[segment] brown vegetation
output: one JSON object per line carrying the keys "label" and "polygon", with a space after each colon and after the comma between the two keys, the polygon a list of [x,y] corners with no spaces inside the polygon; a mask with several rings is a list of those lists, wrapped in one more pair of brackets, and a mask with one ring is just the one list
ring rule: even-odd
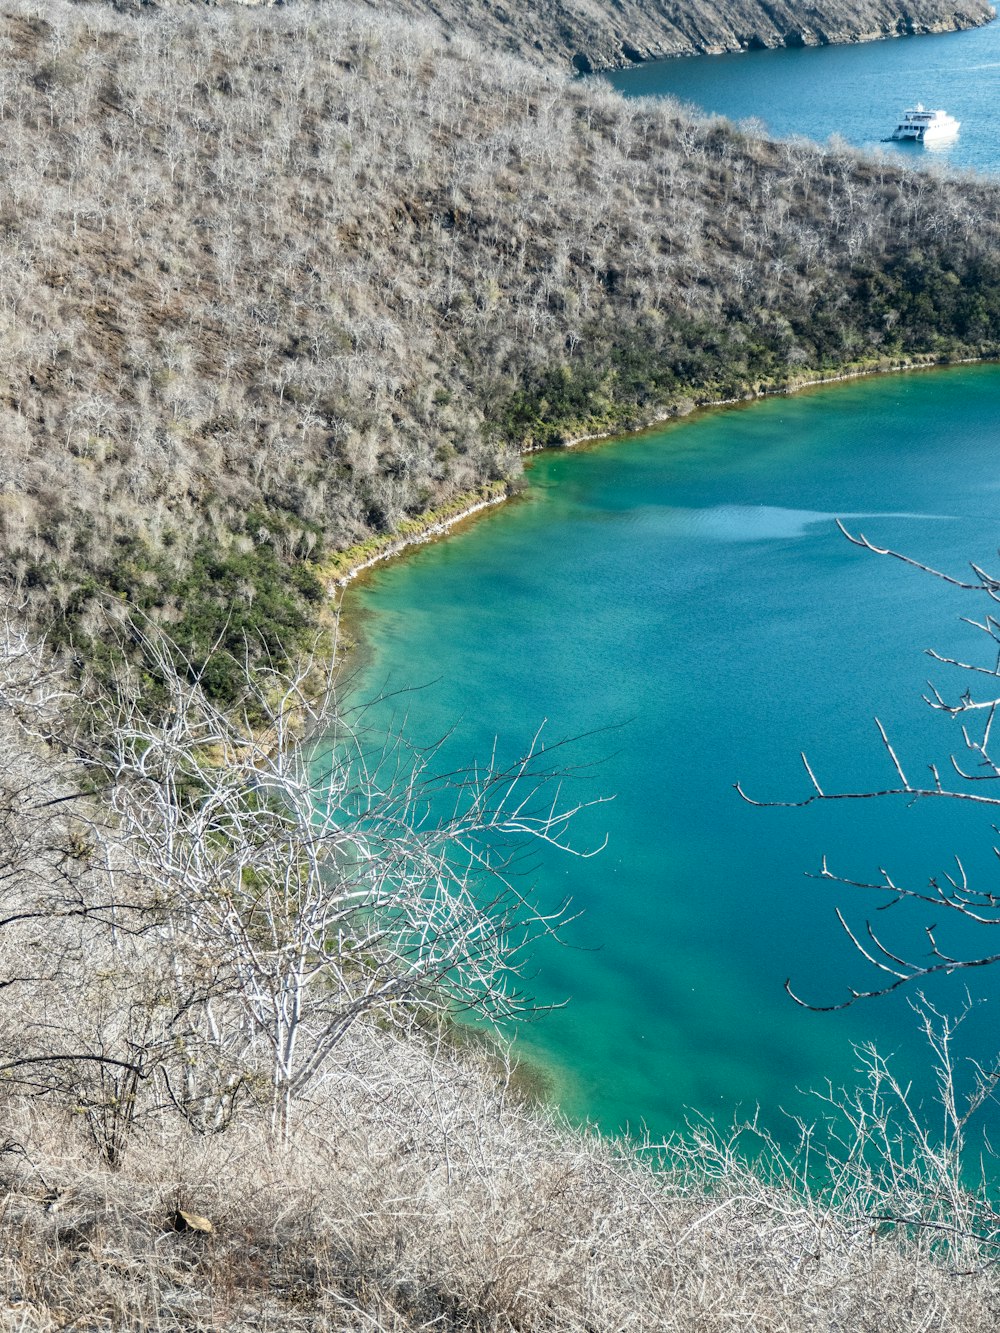
{"label": "brown vegetation", "polygon": [[[996,11],[984,0],[965,0],[958,6],[935,0],[819,0],[806,6],[793,0],[688,0],[683,5],[673,0],[541,0],[507,5],[498,0],[362,0],[373,11],[435,22],[448,37],[472,36],[486,47],[538,63],[582,71],[614,67],[658,57],[698,53],[842,43],[966,28],[990,21]],[[160,8],[200,5],[201,0],[113,0],[117,7],[138,9],[151,2]],[[275,0],[216,0],[216,3],[251,6]],[[329,6],[337,0],[297,0],[305,4]]]}
{"label": "brown vegetation", "polygon": [[0,320],[2,342],[0,541],[9,577],[89,660],[100,654],[96,609],[129,601],[164,621],[192,659],[203,660],[218,637],[295,645],[314,619],[321,590],[310,568],[320,554],[384,532],[479,485],[517,474],[520,448],[647,421],[679,404],[737,396],[847,365],[992,353],[1000,343],[997,186],[985,181],[951,179],[812,145],[777,145],[720,121],[697,120],[670,103],[626,102],[601,85],[575,83],[414,25],[339,6],[120,14],[105,7],[7,0],[1,16],[0,105],[4,135]]}
{"label": "brown vegetation", "polygon": [[[300,823],[295,847],[269,833],[283,806],[259,801],[260,827],[229,840],[221,813],[251,807],[246,774],[222,765],[216,725],[195,736],[168,711],[156,744],[137,744],[154,729],[116,695],[100,729],[73,723],[72,692],[49,655],[9,628],[0,645],[0,942],[0,1114],[0,1326],[6,1329],[371,1330],[565,1331],[866,1329],[897,1333],[919,1328],[987,1333],[998,1320],[997,1214],[961,1186],[963,1123],[946,1084],[945,1114],[919,1138],[887,1066],[872,1055],[867,1086],[838,1113],[843,1130],[819,1191],[800,1157],[750,1169],[744,1152],[763,1147],[750,1130],[731,1137],[702,1126],[685,1139],[645,1152],[575,1130],[526,1101],[502,1054],[454,1042],[451,1027],[430,1021],[434,989],[407,1006],[398,991],[363,1009],[291,1091],[287,1114],[275,1122],[273,1020],[256,1011],[244,982],[288,995],[283,950],[324,892],[340,923],[314,944],[325,956],[300,993],[301,1062],[310,1063],[335,1001],[364,987],[375,966],[402,977],[407,959],[374,935],[367,911],[350,921],[339,906],[336,875],[295,887],[282,912],[266,886],[284,865],[308,866],[318,840]],[[298,761],[293,737],[277,737],[265,778]],[[222,720],[179,680],[175,698],[194,718]],[[933,1054],[948,1066],[947,1032]],[[201,759],[200,772],[168,758]]]}
{"label": "brown vegetation", "polygon": [[[995,1328],[995,1214],[961,1189],[958,1122],[915,1161],[889,1127],[883,1066],[828,1193],[817,1197],[793,1163],[767,1185],[711,1133],[665,1153],[659,1169],[531,1111],[486,1057],[460,1055],[436,1013],[481,991],[507,1003],[508,918],[489,918],[429,829],[421,785],[363,790],[352,838],[318,824],[280,688],[283,655],[307,641],[321,593],[313,566],[322,551],[400,529],[429,508],[517,473],[519,450],[582,430],[622,427],[685,403],[779,387],[821,369],[994,352],[1000,344],[997,190],[806,145],[782,146],[665,104],[636,104],[411,25],[343,7],[124,14],[105,7],[7,0],[2,9],[0,268],[0,547],[23,614],[117,678],[80,711],[75,681],[27,635],[9,627],[0,652],[0,1065],[5,1137],[0,1147],[0,1261],[5,1327],[474,1329]],[[124,675],[113,628],[131,604],[134,651],[158,650]],[[396,825],[392,857],[364,861],[374,810]],[[148,629],[150,617],[171,624],[177,652]],[[500,825],[476,824],[491,850]]]}
{"label": "brown vegetation", "polygon": [[[922,1327],[946,1333],[993,1333],[1000,1308],[996,1280],[972,1245],[957,1243],[937,1257],[926,1232],[907,1238],[847,1206],[831,1208],[788,1181],[768,1184],[741,1164],[724,1140],[705,1138],[685,1154],[678,1145],[669,1170],[655,1171],[614,1146],[540,1116],[474,1061],[392,1040],[370,1029],[357,1031],[328,1085],[298,1117],[291,1145],[280,1151],[249,1114],[225,1134],[196,1138],[170,1122],[137,1137],[118,1172],[99,1165],[67,1114],[6,1099],[7,1149],[0,1157],[3,1327],[27,1333],[61,1327],[151,1330],[363,1330],[373,1333],[431,1330],[561,1333],[630,1329],[661,1333],[799,1333],[806,1328],[903,1333]],[[177,1227],[177,1209],[205,1216],[214,1229],[207,1235]]]}

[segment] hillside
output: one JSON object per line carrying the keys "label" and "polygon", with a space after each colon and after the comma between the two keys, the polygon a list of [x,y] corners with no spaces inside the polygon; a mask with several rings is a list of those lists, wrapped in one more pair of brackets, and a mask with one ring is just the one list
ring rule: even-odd
{"label": "hillside", "polygon": [[[957,7],[934,0],[825,0],[805,4],[790,0],[694,0],[693,4],[672,0],[536,0],[528,6],[483,0],[461,5],[454,0],[391,0],[391,9],[406,15],[438,18],[447,34],[470,34],[487,47],[585,72],[668,56],[866,41],[905,35],[956,30],[986,23],[996,11],[983,0],[963,0]],[[378,0],[366,0],[374,10],[386,9]]]}
{"label": "hillside", "polygon": [[521,758],[517,773],[427,775],[427,756],[337,729],[339,763],[316,765],[301,745],[302,725],[334,727],[335,700],[315,693],[317,671],[284,674],[319,623],[337,555],[517,482],[523,450],[853,368],[997,353],[1000,348],[1000,187],[807,144],[783,145],[666,103],[626,103],[607,89],[362,6],[162,7],[0,0],[0,563],[0,1110],[0,1327],[23,1332],[65,1328],[589,1333],[605,1330],[995,1329],[997,1214],[966,1191],[948,1109],[911,1155],[907,1104],[875,1067],[817,1193],[806,1169],[820,1142],[755,1173],[742,1163],[767,1145],[706,1128],[646,1156],[571,1129],[534,1107],[503,1053],[459,1040],[453,1006],[514,1007],[509,947],[543,922],[505,875],[525,835],[564,837],[546,754]]}
{"label": "hillside", "polygon": [[[528,4],[486,0],[362,0],[373,12],[433,21],[449,37],[472,37],[487,48],[551,66],[588,72],[666,56],[867,41],[905,35],[957,30],[986,23],[996,10],[984,0],[962,0],[957,6],[938,0],[822,0],[812,3],[780,0],[623,0],[532,0]],[[200,4],[201,0],[114,0],[117,8],[139,10],[149,2],[159,9]],[[254,6],[274,0],[216,0],[220,3]],[[316,6],[336,5],[337,0],[292,0]]]}
{"label": "hillside", "polygon": [[3,103],[0,429],[6,465],[0,488],[0,541],[8,584],[55,637],[91,661],[102,652],[104,615],[130,604],[166,623],[196,662],[219,637],[242,654],[245,638],[294,647],[313,623],[323,594],[316,561],[370,537],[390,534],[434,507],[519,474],[521,449],[647,422],[658,415],[862,364],[993,353],[1000,344],[1000,189],[992,181],[948,178],[808,145],[777,145],[720,121],[697,120],[669,103],[626,102],[610,91],[440,38],[436,30],[343,7],[119,14],[104,7],[8,0],[0,16]]}
{"label": "hillside", "polygon": [[[384,836],[382,807],[311,804],[332,788],[343,798],[342,772],[312,778],[293,734],[266,747],[176,679],[162,725],[143,715],[141,676],[126,681],[94,711],[74,716],[72,679],[0,612],[0,1116],[0,1328],[20,1333],[66,1328],[196,1333],[346,1333],[586,1333],[628,1329],[685,1333],[801,1333],[801,1329],[993,1333],[1000,1313],[996,1211],[961,1187],[961,1141],[947,1110],[910,1106],[876,1061],[837,1142],[806,1135],[800,1152],[775,1156],[753,1130],[695,1124],[687,1138],[644,1151],[577,1130],[535,1106],[502,1053],[456,1041],[454,1027],[431,1022],[426,971],[471,905],[452,896],[419,946],[394,959],[392,919],[370,912],[386,878],[408,912],[400,881],[417,847],[439,848],[422,800]],[[413,804],[402,754],[388,762],[399,801]],[[491,944],[477,929],[461,951],[474,968]],[[495,803],[461,795],[472,774],[452,794],[480,820]],[[348,863],[351,830],[363,831],[362,874]],[[821,1193],[814,1183],[824,1146],[834,1149]],[[293,1094],[285,1115],[272,1115],[285,1079]],[[924,1137],[916,1142],[901,1131],[912,1111]],[[532,816],[517,780],[517,824]],[[436,887],[422,878],[419,903],[431,902]]]}

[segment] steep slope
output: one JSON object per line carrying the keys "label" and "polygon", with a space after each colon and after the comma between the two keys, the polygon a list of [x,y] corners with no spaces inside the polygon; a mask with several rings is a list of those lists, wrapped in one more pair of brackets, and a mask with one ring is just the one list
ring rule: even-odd
{"label": "steep slope", "polygon": [[[962,0],[956,5],[927,0],[772,0],[693,0],[541,0],[525,5],[494,0],[390,0],[391,8],[400,14],[438,18],[448,34],[467,34],[493,48],[587,72],[665,56],[866,41],[895,36],[956,30],[990,22],[996,11],[983,0]],[[382,0],[365,0],[373,9],[386,9]]]}
{"label": "steep slope", "polygon": [[[940,1108],[897,1105],[883,1064],[857,1098],[855,1124],[839,1118],[836,1143],[810,1134],[800,1154],[751,1169],[740,1159],[768,1162],[767,1146],[753,1131],[697,1121],[687,1142],[674,1140],[645,1153],[580,1132],[529,1104],[502,1059],[433,1027],[388,987],[373,1020],[348,1022],[278,1132],[268,1113],[276,1050],[249,1019],[255,994],[296,938],[293,894],[282,913],[264,911],[266,881],[290,883],[273,839],[275,806],[261,803],[249,845],[220,836],[236,803],[248,810],[250,789],[201,755],[201,781],[175,785],[160,739],[174,755],[192,739],[173,713],[159,737],[114,699],[101,738],[75,728],[60,706],[73,692],[48,655],[7,629],[0,601],[0,942],[0,1118],[0,1328],[16,1333],[71,1329],[301,1333],[576,1333],[622,1329],[733,1333],[733,1329],[994,1333],[1000,1312],[995,1199],[963,1191],[960,1149]],[[333,982],[327,972],[298,993],[294,1067],[305,1063],[330,998],[345,983],[361,986],[370,957]],[[910,1110],[925,1133],[909,1152],[895,1137]],[[315,853],[315,824],[307,820],[295,842],[304,863]],[[209,874],[210,897],[190,896],[190,878]],[[409,815],[428,836],[424,801]],[[344,886],[333,872],[324,881],[334,901]],[[279,988],[273,1016],[294,1010]],[[806,1163],[826,1182],[822,1192],[806,1176]],[[220,733],[197,727],[201,748]],[[347,957],[360,946],[343,932]],[[192,692],[175,694],[183,714]]]}
{"label": "steep slope", "polygon": [[736,396],[848,364],[992,352],[1000,343],[1000,189],[989,181],[955,180],[807,146],[775,145],[716,121],[697,121],[669,104],[626,103],[612,92],[442,39],[435,30],[347,8],[184,10],[133,17],[96,6],[8,2],[0,15],[3,129],[0,211],[0,542],[7,578],[61,636],[97,653],[104,608],[129,603],[168,622],[196,658],[218,637],[294,641],[312,622],[321,589],[310,567],[319,554],[386,532],[485,483],[517,476],[521,448],[644,422],[674,407]]}
{"label": "steep slope", "polygon": [[[983,0],[845,0],[665,0],[487,0],[361,0],[377,13],[432,20],[450,37],[471,37],[489,48],[541,63],[588,72],[666,56],[867,41],[896,36],[957,30],[987,23],[996,10]],[[117,9],[175,8],[201,4],[203,0],[112,0]],[[216,4],[258,7],[278,0],[216,0]],[[339,0],[291,0],[292,4],[335,7]]]}

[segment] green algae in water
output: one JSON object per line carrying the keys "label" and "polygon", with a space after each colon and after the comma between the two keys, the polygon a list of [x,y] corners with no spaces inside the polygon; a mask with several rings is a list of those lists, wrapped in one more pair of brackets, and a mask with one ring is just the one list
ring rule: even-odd
{"label": "green algae in water", "polygon": [[[605,1127],[670,1132],[692,1111],[726,1119],[757,1106],[781,1134],[785,1112],[811,1114],[801,1089],[856,1082],[853,1043],[874,1041],[921,1080],[928,1065],[904,994],[827,1015],[797,1008],[783,992],[785,977],[816,1003],[833,1002],[874,980],[836,926],[837,904],[860,926],[877,904],[863,894],[808,878],[827,854],[832,869],[870,880],[882,865],[918,884],[951,867],[957,850],[973,875],[993,875],[989,816],[957,803],[856,802],[797,810],[750,808],[732,790],[737,779],[759,798],[796,799],[808,793],[798,754],[804,749],[828,787],[884,786],[890,775],[871,719],[882,718],[914,773],[961,742],[955,727],[920,702],[928,674],[958,694],[968,682],[927,661],[923,648],[981,654],[980,638],[959,617],[984,611],[968,595],[848,545],[835,526],[836,516],[878,542],[959,573],[969,558],[989,564],[1000,536],[1000,368],[984,366],[856,382],[699,417],[631,440],[535,460],[528,495],[457,536],[380,570],[351,594],[365,611],[368,654],[359,693],[407,689],[387,707],[420,744],[448,735],[442,760],[460,764],[488,754],[497,735],[502,753],[514,757],[541,723],[549,740],[580,737],[567,753],[567,800],[615,796],[578,818],[577,845],[608,847],[590,860],[537,850],[532,873],[535,897],[547,908],[568,896],[582,915],[564,930],[565,945],[538,944],[525,982],[542,1003],[568,1002],[520,1031],[524,1053],[548,1064],[562,1106]],[[964,1028],[967,1050],[988,1062],[1000,1044],[994,1017],[1000,972],[973,976],[980,1004]],[[895,909],[878,923],[899,947],[922,953],[926,915]],[[935,1001],[955,1011],[965,991],[953,977],[926,989]]]}

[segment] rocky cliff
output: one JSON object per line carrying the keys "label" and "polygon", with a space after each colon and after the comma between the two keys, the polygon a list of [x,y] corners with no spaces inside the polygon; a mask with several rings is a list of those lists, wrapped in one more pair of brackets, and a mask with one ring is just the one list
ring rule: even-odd
{"label": "rocky cliff", "polygon": [[[540,58],[587,72],[665,56],[866,41],[889,37],[956,30],[984,24],[994,18],[995,10],[982,0],[838,0],[802,3],[797,0],[541,0],[526,5],[500,0],[391,0],[391,7],[401,13],[438,18],[448,33],[471,33],[484,44],[535,59]],[[373,9],[387,9],[386,0],[367,0]]]}
{"label": "rocky cliff", "polygon": [[[995,9],[984,0],[765,0],[528,0],[363,0],[372,10],[434,21],[450,36],[470,36],[488,47],[533,60],[587,72],[673,55],[708,54],[767,48],[813,46],[958,30],[983,24],[995,17]],[[205,0],[114,0],[116,8],[166,8],[202,4]],[[291,0],[293,6],[337,7],[338,0]],[[216,0],[217,4],[256,7],[276,0]]]}

